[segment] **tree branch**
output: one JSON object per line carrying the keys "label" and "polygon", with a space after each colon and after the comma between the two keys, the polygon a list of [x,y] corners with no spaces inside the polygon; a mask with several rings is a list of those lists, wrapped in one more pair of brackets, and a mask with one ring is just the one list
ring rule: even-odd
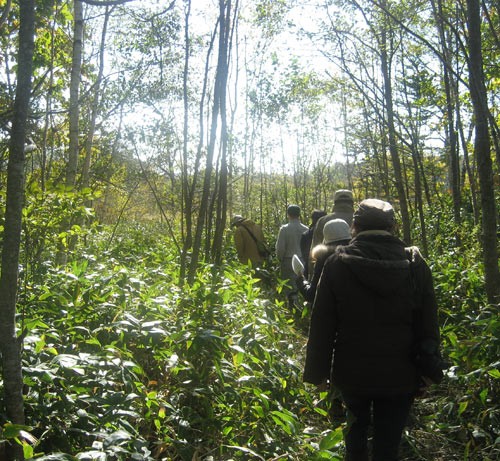
{"label": "tree branch", "polygon": [[[89,5],[98,6],[114,6],[123,4],[131,2],[136,0],[79,0],[83,3],[85,3]],[[173,8],[175,4],[175,0],[173,0],[165,11],[167,11]]]}
{"label": "tree branch", "polygon": [[79,0],[83,3],[85,3],[89,5],[98,6],[112,6],[119,5],[127,3],[134,1],[135,0]]}
{"label": "tree branch", "polygon": [[0,18],[0,28],[2,27],[5,22],[6,22],[11,9],[12,4],[12,0],[7,0],[7,2]]}

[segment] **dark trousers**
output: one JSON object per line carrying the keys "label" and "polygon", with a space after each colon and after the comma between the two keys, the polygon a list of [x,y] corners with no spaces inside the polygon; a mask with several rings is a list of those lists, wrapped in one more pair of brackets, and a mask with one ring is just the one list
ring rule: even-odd
{"label": "dark trousers", "polygon": [[385,397],[377,397],[354,395],[347,393],[341,393],[347,410],[347,427],[345,435],[346,453],[346,461],[368,461],[368,429],[373,417],[373,461],[397,461],[399,445],[404,427],[406,423],[413,400],[413,395],[400,395]]}

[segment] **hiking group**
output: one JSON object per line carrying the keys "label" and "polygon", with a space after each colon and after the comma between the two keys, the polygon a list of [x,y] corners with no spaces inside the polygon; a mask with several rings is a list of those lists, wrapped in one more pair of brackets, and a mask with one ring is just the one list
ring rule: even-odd
{"label": "hiking group", "polygon": [[[431,271],[417,247],[409,247],[396,236],[396,219],[394,210],[390,203],[376,199],[364,199],[355,210],[352,191],[340,190],[335,193],[333,210],[329,215],[316,209],[312,214],[312,223],[309,228],[300,222],[300,207],[291,204],[287,210],[288,222],[280,228],[276,243],[276,255],[280,263],[281,278],[287,281],[289,303],[296,305],[299,291],[312,306],[303,378],[305,382],[317,385],[320,391],[329,390],[333,402],[345,409],[347,423],[344,436],[347,461],[396,461],[403,431],[414,399],[429,385],[441,381],[444,366],[439,353],[439,332],[436,301]],[[232,224],[238,226],[235,232],[235,244],[243,238],[241,225],[245,224],[257,238],[264,238],[259,226],[251,227],[251,222],[234,220]],[[240,261],[261,263],[255,252],[242,257],[238,249]]]}

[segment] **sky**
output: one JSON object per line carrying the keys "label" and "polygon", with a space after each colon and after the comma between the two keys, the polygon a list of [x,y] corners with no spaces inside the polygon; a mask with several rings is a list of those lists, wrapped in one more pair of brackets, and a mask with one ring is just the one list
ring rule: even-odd
{"label": "sky", "polygon": [[[275,72],[277,81],[280,73],[271,68],[269,63],[271,54],[275,52],[283,69],[290,65],[294,59],[298,60],[300,66],[307,71],[313,70],[323,76],[326,69],[330,73],[336,72],[317,47],[305,35],[296,33],[301,30],[314,31],[317,26],[311,13],[319,11],[314,7],[321,0],[297,1],[295,6],[290,12],[280,33],[275,35],[270,43],[266,45],[265,53],[261,57],[268,61],[262,69],[268,73]],[[271,151],[270,155],[280,159],[280,162],[272,162],[271,167],[291,172],[297,152],[305,148],[300,140],[302,127],[296,124],[288,127],[274,123],[268,123],[264,130],[267,140],[267,148]],[[246,118],[243,111],[246,87],[245,74],[243,67],[243,53],[251,54],[257,43],[258,32],[249,27],[247,22],[239,20],[239,40],[246,43],[247,51],[241,44],[238,53],[240,70],[238,76],[238,107],[240,111],[236,118],[240,123],[238,129],[240,133],[245,129],[241,123]],[[192,5],[190,29],[198,34],[210,34],[214,27],[218,13],[218,0],[193,0]],[[338,160],[342,159],[342,143],[338,141],[342,131],[338,125],[341,118],[336,112],[337,108],[331,105],[325,114],[326,120],[322,124],[332,124],[325,128],[324,138],[320,141],[326,144],[331,151],[335,152]],[[134,111],[127,116],[126,123],[135,130],[145,121],[160,118],[157,114],[138,105]],[[247,18],[253,15],[255,2],[251,0],[240,0],[241,15]],[[170,2],[163,0],[148,0],[149,6],[153,11],[163,11]],[[321,156],[318,146],[308,146],[307,151],[313,156],[316,149]],[[146,2],[132,2],[136,8],[143,8]],[[196,78],[196,72],[202,72],[204,63],[200,62],[199,71],[192,70]],[[234,88],[234,79],[229,84],[231,93]],[[232,53],[233,63],[236,64],[236,53]],[[177,112],[182,113],[182,106],[178,105]],[[235,79],[234,68],[230,78]],[[182,116],[177,118],[180,126]],[[234,102],[234,95],[230,98]],[[288,27],[293,23],[294,27]]]}

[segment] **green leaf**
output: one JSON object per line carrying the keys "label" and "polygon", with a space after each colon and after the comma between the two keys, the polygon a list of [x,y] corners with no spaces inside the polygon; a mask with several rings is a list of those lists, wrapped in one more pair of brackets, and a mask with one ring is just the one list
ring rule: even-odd
{"label": "green leaf", "polygon": [[127,432],[122,430],[118,430],[110,435],[104,440],[103,445],[104,448],[108,448],[117,445],[119,445],[124,442],[128,441],[132,439],[132,435],[131,434]]}
{"label": "green leaf", "polygon": [[264,458],[254,451],[246,447],[236,446],[227,446],[227,448],[238,450],[251,455],[259,459],[260,460],[265,461],[265,458]]}
{"label": "green leaf", "polygon": [[319,445],[321,450],[329,450],[333,448],[339,444],[343,439],[343,432],[341,427],[340,427],[335,430],[330,432],[321,440]]}
{"label": "green leaf", "polygon": [[488,374],[495,379],[500,379],[500,370],[496,369],[491,369],[493,370],[488,370]]}
{"label": "green leaf", "polygon": [[282,411],[271,411],[271,415],[274,421],[285,430],[286,433],[290,435],[296,432],[297,426],[297,421],[293,415],[286,413]]}
{"label": "green leaf", "polygon": [[331,461],[341,461],[341,458],[337,456],[330,451],[326,450],[320,450],[314,454],[314,458],[311,460],[314,461],[328,460]]}
{"label": "green leaf", "polygon": [[467,401],[462,401],[464,402],[460,402],[458,411],[458,415],[461,416],[467,408],[469,402]]}
{"label": "green leaf", "polygon": [[20,437],[24,437],[23,433],[24,434],[28,433],[32,428],[28,426],[24,425],[15,424],[7,423],[3,425],[2,436],[6,439],[11,439]]}
{"label": "green leaf", "polygon": [[34,452],[34,450],[32,446],[26,443],[23,443],[23,451],[24,457],[25,459],[29,459],[33,458]]}
{"label": "green leaf", "polygon": [[482,390],[479,395],[481,401],[483,405],[486,405],[486,401],[488,394],[488,389],[486,388]]}

